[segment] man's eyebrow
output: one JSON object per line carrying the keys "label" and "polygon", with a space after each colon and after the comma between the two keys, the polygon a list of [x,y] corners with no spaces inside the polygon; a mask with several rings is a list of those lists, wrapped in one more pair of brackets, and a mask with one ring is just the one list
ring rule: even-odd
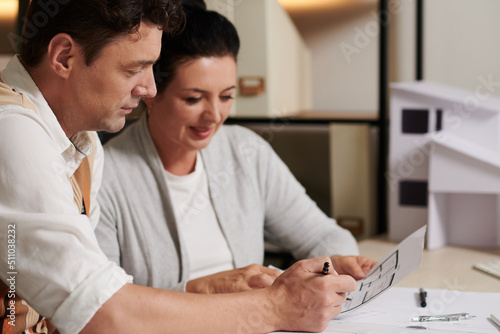
{"label": "man's eyebrow", "polygon": [[157,61],[140,61],[136,62],[136,64],[141,65],[152,65]]}
{"label": "man's eyebrow", "polygon": [[149,60],[142,60],[131,62],[129,66],[133,66],[142,65],[142,66],[147,65],[153,65],[159,60],[159,56],[157,59],[153,61]]}

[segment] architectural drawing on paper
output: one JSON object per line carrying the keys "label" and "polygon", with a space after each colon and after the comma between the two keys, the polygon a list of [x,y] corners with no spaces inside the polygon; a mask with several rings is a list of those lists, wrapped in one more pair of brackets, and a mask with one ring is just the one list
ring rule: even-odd
{"label": "architectural drawing on paper", "polygon": [[492,96],[494,88],[485,78],[474,92],[431,82],[392,83],[389,171],[386,176],[389,188],[389,238],[395,241],[403,239],[409,232],[428,224],[427,247],[431,249],[449,244],[468,246],[494,247],[500,245],[500,99]]}
{"label": "architectural drawing on paper", "polygon": [[347,294],[347,299],[342,306],[342,315],[354,310],[358,310],[361,307],[374,300],[383,293],[406,277],[420,266],[422,257],[426,231],[426,225],[405,238],[400,244],[381,260],[367,273],[367,277],[357,281],[357,289]]}
{"label": "architectural drawing on paper", "polygon": [[343,309],[342,313],[359,307],[370,301],[377,296],[392,286],[398,268],[399,250],[395,250],[394,252],[376,267],[368,277],[361,281],[359,283],[356,291],[348,293],[347,298],[350,298],[343,305],[342,309]]}

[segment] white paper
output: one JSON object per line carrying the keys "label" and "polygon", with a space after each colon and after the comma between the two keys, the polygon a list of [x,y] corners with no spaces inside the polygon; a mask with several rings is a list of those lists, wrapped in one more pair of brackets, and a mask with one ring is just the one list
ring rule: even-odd
{"label": "white paper", "polygon": [[[421,308],[418,293],[418,288],[403,288],[395,287],[373,302],[348,314],[343,314],[329,322],[328,327],[321,333],[330,333],[361,334],[367,333],[374,334],[410,334],[414,333],[431,334],[461,334],[465,333],[500,334],[500,326],[496,326],[491,318],[491,314],[498,311],[500,303],[500,293],[487,293],[467,292],[455,290],[449,290],[431,289],[427,290],[427,307]],[[457,321],[412,322],[411,318],[416,316],[446,314],[464,312],[472,314],[475,318]],[[423,326],[425,330],[409,328],[407,326]]]}
{"label": "white paper", "polygon": [[342,314],[350,312],[363,306],[372,301],[414,271],[419,268],[421,261],[425,239],[426,225],[413,233],[405,239],[396,247],[382,260],[377,263],[370,271],[365,279],[357,281],[357,288],[355,291],[348,293],[347,298],[352,299],[346,301],[342,307]]}
{"label": "white paper", "polygon": [[[418,288],[394,288],[369,305],[349,314],[341,315],[335,319],[331,320],[325,333],[358,333],[363,332],[363,328],[370,328],[370,333],[411,333],[420,330],[407,328],[407,326],[422,326],[427,328],[421,333],[469,333],[496,334],[500,333],[499,327],[494,324],[490,317],[491,313],[497,311],[500,304],[500,293],[485,293],[467,292],[455,290],[445,290],[433,289],[427,290],[427,307],[423,308],[419,306],[420,302],[418,294]],[[411,318],[416,316],[429,315],[452,314],[453,313],[469,313],[475,316],[471,319],[455,321],[412,322]]]}

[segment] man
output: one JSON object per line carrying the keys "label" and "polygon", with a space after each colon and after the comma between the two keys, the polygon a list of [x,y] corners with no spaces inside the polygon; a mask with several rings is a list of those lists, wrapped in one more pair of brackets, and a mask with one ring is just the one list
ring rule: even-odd
{"label": "man", "polygon": [[329,319],[339,314],[346,292],[356,288],[352,277],[319,274],[326,258],[314,259],[298,263],[281,275],[271,287],[245,293],[207,296],[160,290],[131,284],[131,279],[124,271],[106,258],[99,248],[93,233],[100,210],[94,198],[99,188],[103,162],[102,149],[93,130],[118,131],[124,124],[125,118],[143,97],[152,97],[156,94],[152,66],[159,56],[162,30],[171,32],[180,25],[181,16],[179,0],[119,1],[94,0],[78,1],[40,1],[31,1],[25,20],[19,56],[15,57],[1,74],[0,101],[0,287],[5,307],[0,310],[3,321],[3,331],[17,333],[29,328],[34,333],[46,333],[45,318],[61,333],[129,333],[197,332],[212,333],[267,332],[275,330],[323,330]]}

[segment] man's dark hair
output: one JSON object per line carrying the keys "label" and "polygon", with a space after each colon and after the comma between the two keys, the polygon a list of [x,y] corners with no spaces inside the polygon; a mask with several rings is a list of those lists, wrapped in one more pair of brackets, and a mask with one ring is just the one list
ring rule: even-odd
{"label": "man's dark hair", "polygon": [[185,24],[184,29],[179,33],[171,36],[167,35],[163,35],[162,48],[160,58],[154,68],[156,82],[158,93],[162,93],[175,76],[177,67],[181,64],[189,60],[204,57],[216,57],[231,56],[236,60],[240,45],[239,38],[236,29],[231,22],[219,13],[212,11],[207,11],[204,1],[184,0]]}
{"label": "man's dark hair", "polygon": [[175,32],[181,25],[184,17],[182,11],[181,0],[32,0],[24,19],[23,31],[21,36],[19,53],[24,65],[30,67],[34,67],[40,63],[47,51],[48,46],[52,38],[59,33],[68,33],[82,48],[87,65],[91,64],[105,46],[122,34],[137,32],[142,21],[154,24],[167,33]]}

